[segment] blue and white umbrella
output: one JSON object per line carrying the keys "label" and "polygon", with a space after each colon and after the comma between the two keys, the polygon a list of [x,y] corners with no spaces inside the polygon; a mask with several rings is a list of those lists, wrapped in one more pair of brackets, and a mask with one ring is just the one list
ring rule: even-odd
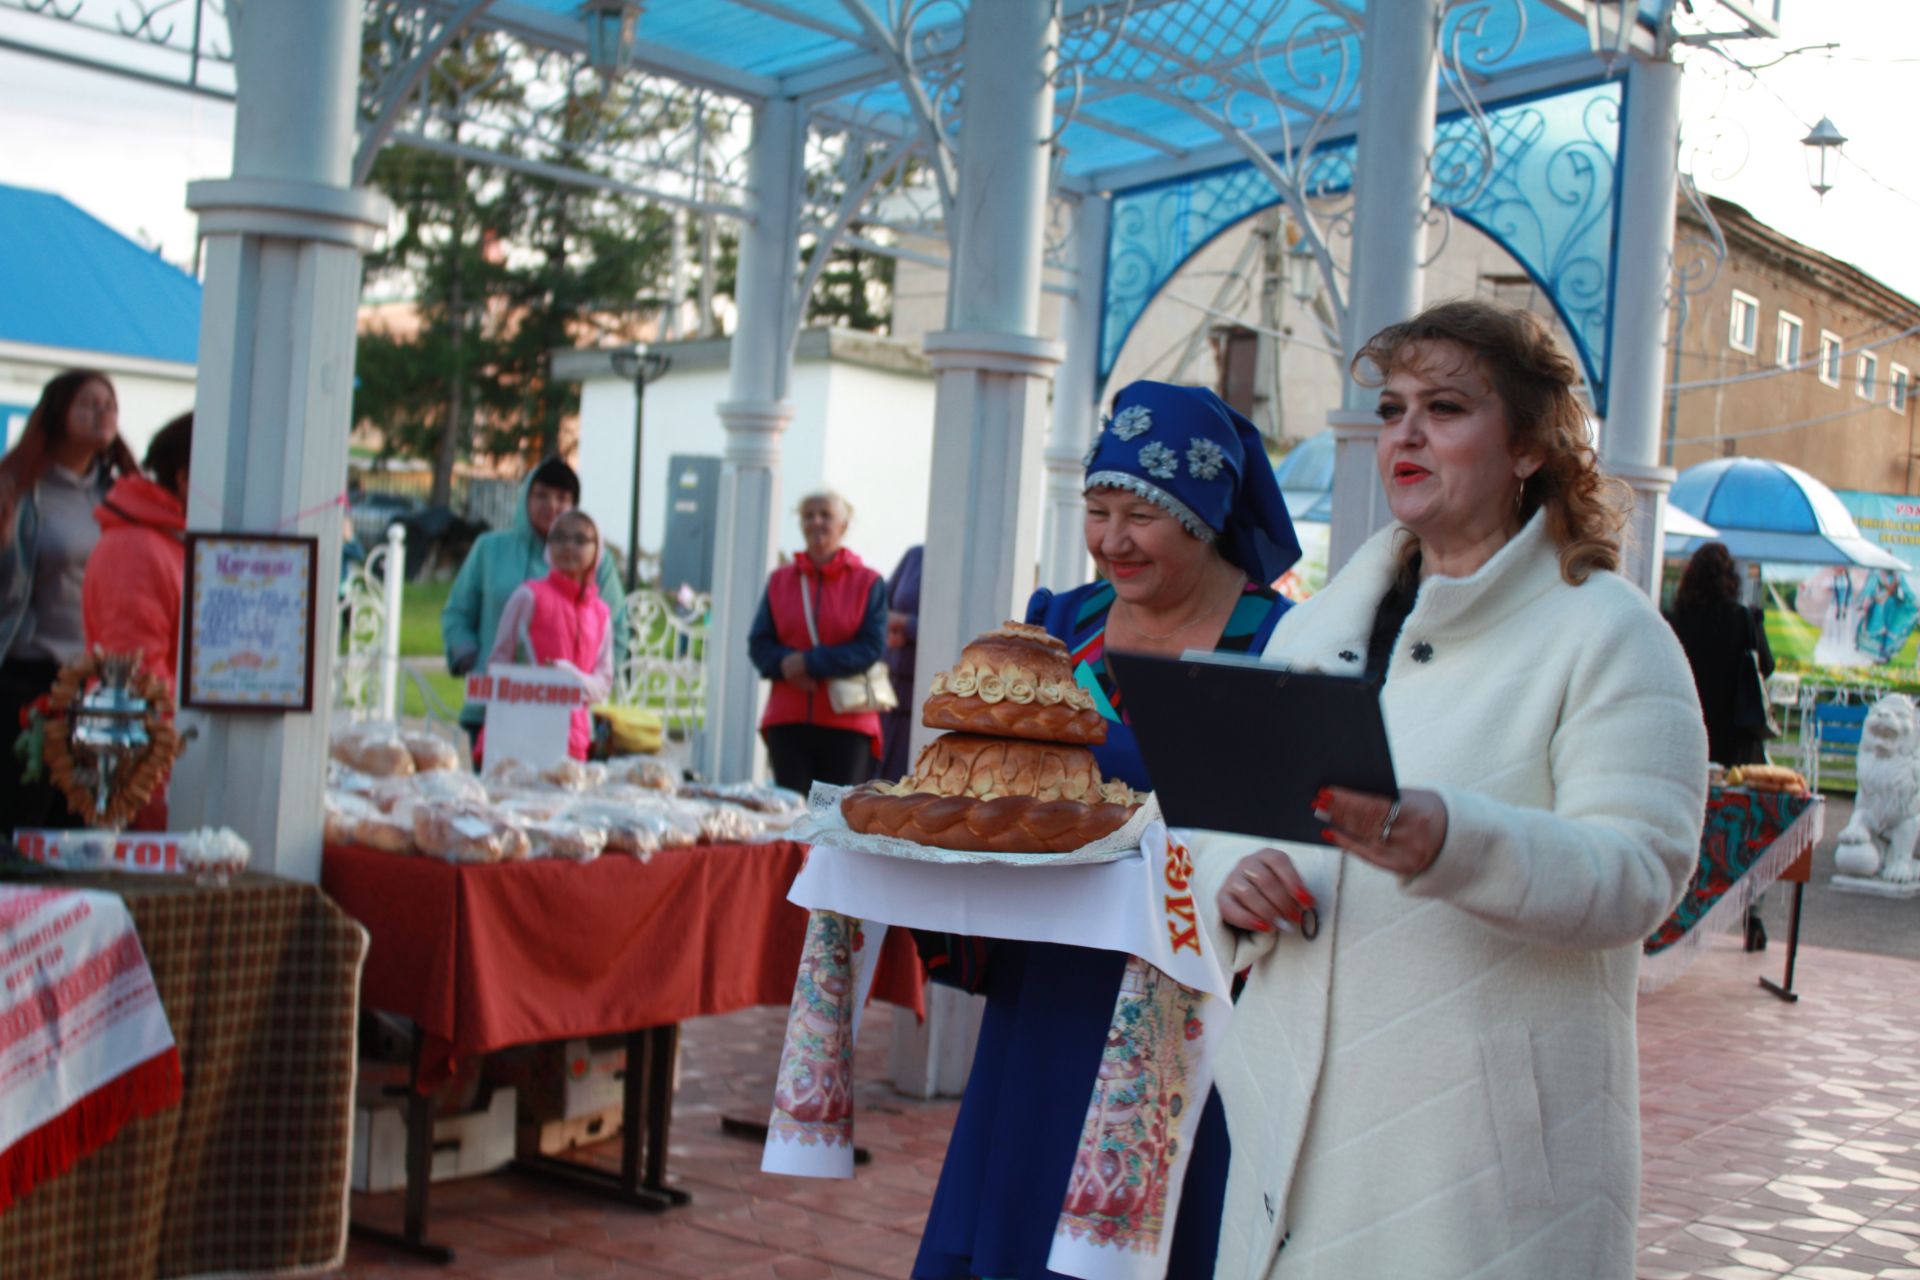
{"label": "blue and white umbrella", "polygon": [[1687,556],[1705,541],[1721,541],[1736,559],[1771,563],[1841,565],[1908,572],[1907,564],[1864,537],[1836,495],[1817,479],[1788,464],[1758,458],[1720,458],[1689,468],[1676,479],[1668,503],[1718,529],[1714,537],[1670,537],[1665,545],[1669,556]]}

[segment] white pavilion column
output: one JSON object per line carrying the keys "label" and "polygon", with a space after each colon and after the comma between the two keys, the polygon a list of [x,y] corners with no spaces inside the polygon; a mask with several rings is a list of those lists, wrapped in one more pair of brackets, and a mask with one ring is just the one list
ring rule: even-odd
{"label": "white pavilion column", "polygon": [[[1036,579],[1041,513],[1042,448],[1047,416],[1047,381],[1061,357],[1061,345],[1037,337],[1041,297],[1044,213],[1048,192],[1052,97],[1048,80],[1058,36],[1051,3],[973,4],[965,19],[966,47],[989,55],[965,58],[959,175],[950,242],[949,330],[929,335],[923,343],[938,376],[928,527],[923,572],[914,707],[923,703],[933,674],[951,667],[965,640],[1022,613]],[[890,1069],[896,1088],[916,1096],[957,1093],[963,1088],[978,1026],[980,1000],[938,986],[929,990],[927,1024],[895,1020]],[[932,733],[916,721],[912,746],[916,753]]]}
{"label": "white pavilion column", "polygon": [[1634,60],[1628,74],[1622,168],[1614,261],[1614,299],[1609,332],[1608,409],[1600,443],[1605,470],[1625,480],[1635,493],[1634,513],[1624,534],[1622,573],[1657,599],[1662,565],[1664,506],[1675,472],[1660,464],[1669,325],[1669,300],[1677,186],[1677,148],[1681,70],[1674,62]]}
{"label": "white pavilion column", "polygon": [[1075,291],[1064,310],[1065,356],[1054,384],[1051,433],[1045,449],[1046,499],[1042,535],[1040,585],[1059,591],[1081,585],[1090,579],[1091,567],[1083,532],[1082,459],[1097,427],[1101,310],[1111,199],[1098,193],[1085,195],[1076,209],[1074,230]]}
{"label": "white pavilion column", "polygon": [[[1435,0],[1402,0],[1395,4],[1369,4],[1365,18],[1360,118],[1357,132],[1354,186],[1355,210],[1344,345],[1347,360],[1381,327],[1412,317],[1421,306],[1424,244],[1423,206],[1429,187],[1428,158],[1433,139],[1437,78]],[[1328,415],[1337,440],[1328,569],[1333,574],[1389,517],[1374,458],[1380,423],[1372,410],[1377,393],[1347,378],[1342,406]]]}
{"label": "white pavilion column", "polygon": [[174,827],[231,826],[251,844],[255,867],[310,882],[320,878],[324,774],[337,614],[332,606],[339,569],[355,349],[362,252],[387,223],[387,201],[351,184],[361,37],[361,0],[311,0],[307,3],[255,3],[236,26],[238,93],[232,178],[190,184],[187,205],[198,213],[206,247],[189,526],[196,531],[300,533],[318,537],[314,712],[307,714],[228,713],[186,716],[200,728],[175,772],[171,798]]}
{"label": "white pavilion column", "polygon": [[742,231],[736,285],[738,319],[730,348],[729,399],[718,406],[726,440],[719,501],[712,630],[708,650],[708,705],[699,767],[708,779],[739,782],[755,775],[758,752],[758,715],[766,686],[747,657],[747,638],[773,564],[780,519],[780,437],[794,414],[788,398],[792,367],[804,115],[791,99],[770,99],[755,109],[749,161],[749,187],[756,197],[755,220]]}

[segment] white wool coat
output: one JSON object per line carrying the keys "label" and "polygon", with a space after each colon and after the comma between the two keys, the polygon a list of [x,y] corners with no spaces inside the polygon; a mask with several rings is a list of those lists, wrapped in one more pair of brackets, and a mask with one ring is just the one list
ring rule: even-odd
{"label": "white wool coat", "polygon": [[[1215,895],[1240,857],[1263,842],[1216,834],[1195,836],[1200,889],[1221,954],[1253,967],[1220,1055],[1218,1079],[1234,1148],[1216,1274],[1230,1279],[1553,1280],[1633,1276],[1639,1161],[1635,1002],[1640,943],[1673,909],[1695,870],[1705,799],[1706,734],[1684,652],[1647,597],[1613,572],[1596,572],[1577,588],[1561,580],[1556,550],[1537,517],[1470,578],[1428,578],[1395,646],[1381,700],[1400,785],[1438,792],[1449,814],[1445,844],[1427,872],[1403,879],[1331,848],[1285,845],[1319,903],[1320,935],[1241,935],[1220,924]],[[1326,590],[1287,614],[1265,653],[1298,669],[1359,674],[1377,607],[1394,573],[1393,527],[1370,539]],[[1312,734],[1312,726],[1274,726],[1274,733]]]}

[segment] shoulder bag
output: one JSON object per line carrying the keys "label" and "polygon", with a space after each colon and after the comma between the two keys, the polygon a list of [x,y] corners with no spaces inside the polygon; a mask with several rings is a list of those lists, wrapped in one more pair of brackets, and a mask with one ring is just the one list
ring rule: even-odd
{"label": "shoulder bag", "polygon": [[1742,655],[1741,668],[1735,672],[1735,699],[1733,711],[1734,727],[1740,731],[1763,739],[1781,736],[1781,730],[1772,713],[1764,675],[1760,669],[1757,640],[1753,630],[1756,624],[1751,613],[1743,607],[1742,611],[1748,626],[1748,643]]}
{"label": "shoulder bag", "polygon": [[[878,660],[864,672],[857,675],[828,678],[825,683],[830,705],[835,713],[845,715],[890,711],[898,706],[898,698],[892,686],[884,660]],[[807,574],[803,571],[799,576],[805,620],[811,644],[815,647],[822,647],[817,629]]]}

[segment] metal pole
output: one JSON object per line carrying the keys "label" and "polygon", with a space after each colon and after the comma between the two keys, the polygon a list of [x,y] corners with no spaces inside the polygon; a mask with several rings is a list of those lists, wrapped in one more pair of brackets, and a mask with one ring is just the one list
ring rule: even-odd
{"label": "metal pole", "polygon": [[638,589],[639,539],[642,474],[642,449],[644,418],[644,400],[647,377],[646,363],[643,356],[634,374],[635,402],[633,460],[628,538],[627,590],[631,592]]}
{"label": "metal pole", "polygon": [[396,720],[399,706],[401,622],[406,563],[405,532],[402,524],[394,523],[388,526],[386,537],[386,557],[383,575],[384,601],[381,672],[381,698],[382,718],[389,721]]}

